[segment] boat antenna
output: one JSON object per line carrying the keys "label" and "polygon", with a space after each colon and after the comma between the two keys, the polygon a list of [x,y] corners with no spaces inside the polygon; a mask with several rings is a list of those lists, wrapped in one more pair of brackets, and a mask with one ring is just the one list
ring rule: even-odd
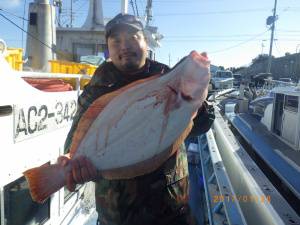
{"label": "boat antenna", "polygon": [[[24,1],[23,12],[23,19],[25,17],[26,9],[26,2],[27,4],[26,0]],[[23,40],[24,36],[22,31],[22,39],[21,37],[22,41],[22,47],[23,49],[24,42],[24,38]],[[22,28],[24,29],[25,24],[25,20],[23,20],[22,23]]]}
{"label": "boat antenna", "polygon": [[136,15],[135,11],[135,7],[134,6],[133,0],[130,0],[130,2],[132,9],[134,15]]}
{"label": "boat antenna", "polygon": [[275,25],[275,21],[277,20],[278,16],[276,14],[277,0],[275,0],[273,12],[273,16],[269,16],[267,19],[267,25],[271,25],[271,35],[270,44],[269,55],[268,60],[267,73],[269,73],[271,72],[272,56],[272,50],[274,37]]}
{"label": "boat antenna", "polygon": [[70,27],[73,27],[73,0],[70,0]]}
{"label": "boat antenna", "polygon": [[58,8],[58,26],[61,27],[61,21],[62,7],[62,0],[54,0],[53,3],[54,6]]}
{"label": "boat antenna", "polygon": [[146,26],[148,26],[150,21],[152,20],[152,0],[148,0],[147,2],[146,11]]}
{"label": "boat antenna", "polygon": [[134,3],[135,5],[137,17],[139,17],[139,13],[136,0],[135,1]]}

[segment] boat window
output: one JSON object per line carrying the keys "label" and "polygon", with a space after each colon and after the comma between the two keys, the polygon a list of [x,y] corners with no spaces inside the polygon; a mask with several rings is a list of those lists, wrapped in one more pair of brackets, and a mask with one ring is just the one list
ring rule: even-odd
{"label": "boat window", "polygon": [[217,71],[215,77],[222,78],[233,78],[233,75],[231,71]]}
{"label": "boat window", "polygon": [[37,13],[33,12],[31,12],[29,17],[29,21],[30,25],[32,25],[36,26],[37,24]]}
{"label": "boat window", "polygon": [[298,110],[298,96],[292,96],[286,95],[285,98],[285,102],[284,107],[285,109],[290,111],[297,112]]}
{"label": "boat window", "polygon": [[22,224],[31,225],[44,224],[50,217],[50,198],[45,203],[41,204],[36,203],[32,201],[29,191],[27,183],[25,177],[22,177],[4,187],[4,213],[6,225],[18,225]]}
{"label": "boat window", "polygon": [[234,79],[239,80],[241,80],[242,79],[242,75],[240,74],[233,74]]}

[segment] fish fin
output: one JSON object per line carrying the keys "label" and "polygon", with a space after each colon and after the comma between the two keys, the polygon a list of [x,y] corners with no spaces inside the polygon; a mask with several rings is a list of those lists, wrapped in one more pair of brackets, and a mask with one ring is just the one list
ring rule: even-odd
{"label": "fish fin", "polygon": [[64,172],[64,168],[60,165],[56,164],[50,165],[46,165],[30,169],[24,172],[23,173],[29,185],[29,188],[32,199],[36,202],[41,203],[45,202],[51,194],[55,193],[57,191],[65,185],[65,181],[64,176],[58,176],[59,174],[63,174]]}
{"label": "fish fin", "polygon": [[119,95],[123,92],[130,88],[156,78],[160,75],[156,75],[148,78],[142,79],[129,84],[117,90],[99,97],[99,98],[94,101],[85,112],[81,118],[75,131],[72,139],[72,143],[70,149],[70,156],[72,157],[75,153],[85,135],[93,122],[96,118],[103,110],[110,101],[114,98]]}

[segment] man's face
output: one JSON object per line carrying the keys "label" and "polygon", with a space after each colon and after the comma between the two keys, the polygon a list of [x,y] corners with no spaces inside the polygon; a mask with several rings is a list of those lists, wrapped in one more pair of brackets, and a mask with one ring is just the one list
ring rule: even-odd
{"label": "man's face", "polygon": [[108,48],[110,57],[113,63],[120,71],[125,72],[133,73],[142,68],[145,64],[146,59],[147,55],[147,44],[144,36],[142,31],[138,31],[138,32],[127,27],[121,27],[114,31],[108,38]]}

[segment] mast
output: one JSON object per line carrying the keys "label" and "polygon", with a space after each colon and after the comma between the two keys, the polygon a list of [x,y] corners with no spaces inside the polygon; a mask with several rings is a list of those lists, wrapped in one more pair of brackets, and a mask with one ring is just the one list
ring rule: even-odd
{"label": "mast", "polygon": [[49,0],[36,0],[30,3],[28,13],[29,20],[27,30],[31,35],[27,35],[26,46],[26,58],[28,58],[27,66],[31,66],[34,70],[45,71],[49,71],[50,67],[48,61],[57,58],[52,46],[56,46],[56,40],[55,17],[55,8],[49,2]]}
{"label": "mast", "polygon": [[62,7],[62,0],[54,0],[53,2],[53,6],[57,7],[58,9],[58,26],[61,27],[61,21]]}
{"label": "mast", "polygon": [[70,0],[70,27],[73,27],[73,0]]}
{"label": "mast", "polygon": [[147,0],[146,13],[146,26],[148,26],[150,21],[152,20],[152,0]]}
{"label": "mast", "polygon": [[147,38],[148,42],[149,52],[149,57],[153,59],[155,59],[155,49],[161,46],[160,44],[160,40],[164,37],[158,31],[158,27],[149,25],[151,20],[152,22],[152,0],[147,0],[147,3],[145,13],[145,34]]}
{"label": "mast", "polygon": [[103,13],[102,0],[89,0],[89,9],[87,17],[84,24],[83,24],[82,28],[93,30],[98,29],[103,29],[104,25]]}
{"label": "mast", "polygon": [[128,0],[122,0],[121,5],[121,13],[126,14],[128,13]]}
{"label": "mast", "polygon": [[133,0],[130,0],[130,4],[132,8],[133,13],[136,17],[135,8],[134,7]]}
{"label": "mast", "polygon": [[276,18],[276,14],[277,0],[275,0],[275,2],[273,12],[273,16],[269,17],[268,16],[267,23],[268,26],[270,22],[272,24],[271,29],[271,37],[270,44],[269,55],[268,62],[267,73],[270,73],[271,72],[272,56],[272,51],[274,36],[275,24]]}

